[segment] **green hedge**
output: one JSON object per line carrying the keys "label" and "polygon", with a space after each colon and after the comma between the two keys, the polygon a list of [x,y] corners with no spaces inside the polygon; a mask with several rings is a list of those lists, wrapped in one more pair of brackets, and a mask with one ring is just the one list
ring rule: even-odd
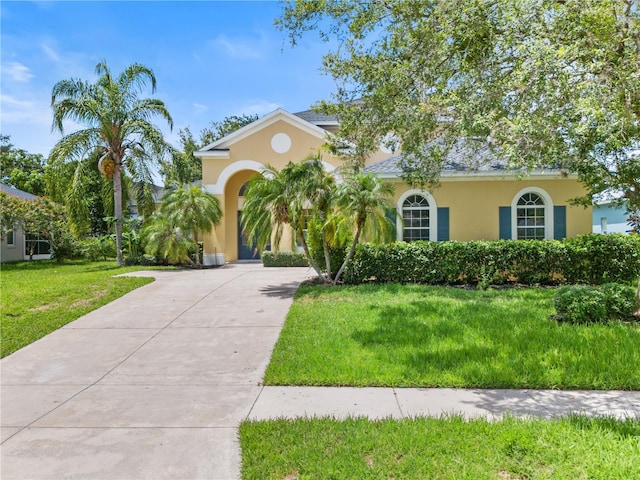
{"label": "green hedge", "polygon": [[304,254],[295,252],[279,252],[265,251],[261,253],[262,260],[265,267],[307,267],[308,263]]}
{"label": "green hedge", "polygon": [[359,244],[354,258],[346,268],[344,282],[355,284],[371,281],[382,282],[441,284],[467,284],[483,286],[516,283],[528,285],[569,283],[600,284],[614,282],[625,283],[640,276],[640,236],[616,234],[612,235],[589,234],[562,241],[521,241],[509,240],[457,242],[398,242],[376,246],[369,244]]}

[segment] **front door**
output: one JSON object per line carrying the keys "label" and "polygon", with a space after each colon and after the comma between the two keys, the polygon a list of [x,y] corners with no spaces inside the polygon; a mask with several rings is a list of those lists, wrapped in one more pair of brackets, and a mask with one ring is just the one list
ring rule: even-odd
{"label": "front door", "polygon": [[237,221],[238,231],[238,260],[258,260],[261,258],[258,250],[256,245],[254,243],[253,245],[249,244],[247,237],[242,230],[241,221],[241,211],[238,211]]}

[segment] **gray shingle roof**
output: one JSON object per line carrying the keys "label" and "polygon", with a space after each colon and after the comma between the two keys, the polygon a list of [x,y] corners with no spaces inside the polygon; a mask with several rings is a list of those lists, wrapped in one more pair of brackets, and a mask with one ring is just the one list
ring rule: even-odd
{"label": "gray shingle roof", "polygon": [[335,124],[338,120],[335,115],[329,115],[318,113],[311,109],[295,113],[293,114],[310,123],[318,125],[327,124]]}
{"label": "gray shingle roof", "polygon": [[[485,144],[474,149],[463,139],[459,139],[453,147],[448,152],[443,163],[443,172],[473,172],[480,171],[482,172],[503,171],[507,169],[507,164],[495,156]],[[390,158],[368,166],[364,170],[365,172],[383,174],[400,174],[402,171],[399,165],[402,155],[397,155]]]}
{"label": "gray shingle roof", "polygon": [[37,196],[30,193],[26,192],[5,184],[0,183],[0,190],[12,196],[19,198],[23,200],[33,200],[38,198]]}

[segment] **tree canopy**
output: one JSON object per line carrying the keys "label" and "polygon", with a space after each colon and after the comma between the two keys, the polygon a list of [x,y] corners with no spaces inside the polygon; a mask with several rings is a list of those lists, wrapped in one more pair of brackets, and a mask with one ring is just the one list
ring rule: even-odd
{"label": "tree canopy", "polygon": [[21,190],[37,195],[43,195],[46,193],[45,170],[46,160],[42,155],[29,153],[25,150],[15,147],[11,142],[10,136],[0,134],[0,181],[5,184],[9,185]]}
{"label": "tree canopy", "polygon": [[407,0],[358,2],[299,0],[287,3],[276,23],[289,33],[292,44],[308,31],[317,31],[323,39],[338,39],[338,47],[324,57],[323,70],[334,77],[339,85],[333,99],[319,104],[320,111],[341,115],[341,136],[350,142],[356,155],[369,153],[392,134],[402,147],[401,166],[409,183],[436,183],[447,151],[463,136],[479,148],[489,147],[512,167],[527,169],[553,167],[577,173],[590,191],[583,201],[591,203],[591,195],[610,189],[622,190],[631,208],[640,209],[640,60],[640,16],[638,0]]}

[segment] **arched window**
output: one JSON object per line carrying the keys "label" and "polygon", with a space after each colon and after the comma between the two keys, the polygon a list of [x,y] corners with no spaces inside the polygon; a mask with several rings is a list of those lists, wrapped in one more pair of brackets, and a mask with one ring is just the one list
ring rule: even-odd
{"label": "arched window", "polygon": [[536,188],[529,188],[521,191],[515,196],[512,205],[512,239],[526,240],[530,239],[541,240],[553,238],[553,205],[550,196],[543,190]]}
{"label": "arched window", "polygon": [[437,239],[436,230],[437,221],[436,217],[437,211],[433,198],[425,192],[413,190],[405,193],[400,199],[399,208],[401,214],[402,222],[398,229],[398,238],[407,242],[422,240],[430,240],[434,241]]}

